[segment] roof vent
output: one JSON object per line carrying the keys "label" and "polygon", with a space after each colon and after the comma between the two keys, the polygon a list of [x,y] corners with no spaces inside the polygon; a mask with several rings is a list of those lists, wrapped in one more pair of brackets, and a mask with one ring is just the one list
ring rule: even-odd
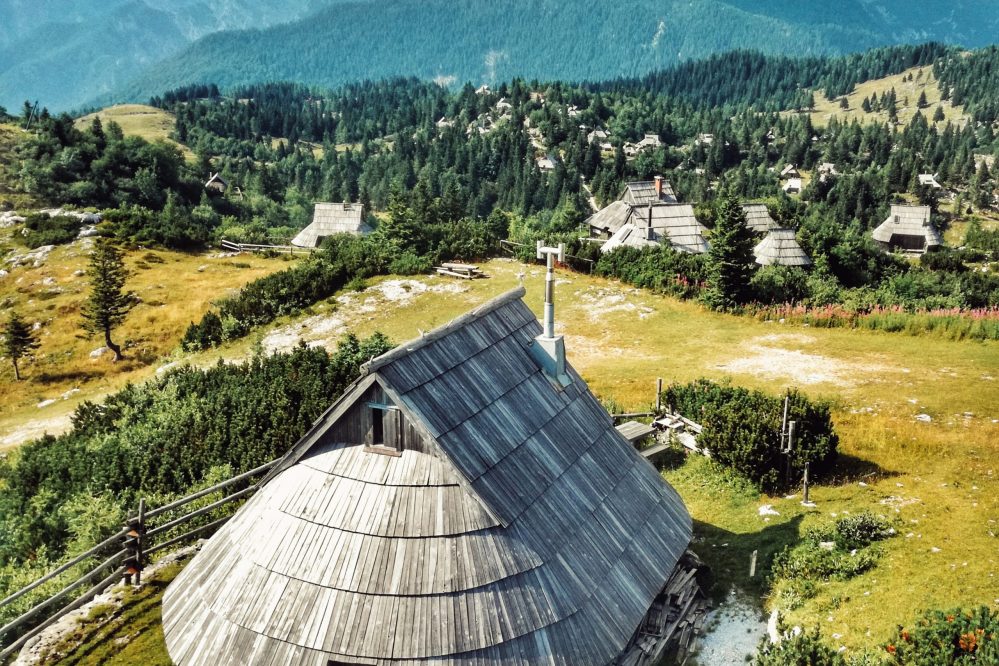
{"label": "roof vent", "polygon": [[537,259],[547,258],[547,265],[544,314],[544,332],[534,340],[530,348],[532,356],[548,377],[562,386],[568,386],[572,380],[565,370],[565,349],[563,336],[554,336],[554,262],[557,257],[560,262],[564,262],[565,254],[564,244],[560,244],[557,248],[545,247],[541,241],[537,241]]}

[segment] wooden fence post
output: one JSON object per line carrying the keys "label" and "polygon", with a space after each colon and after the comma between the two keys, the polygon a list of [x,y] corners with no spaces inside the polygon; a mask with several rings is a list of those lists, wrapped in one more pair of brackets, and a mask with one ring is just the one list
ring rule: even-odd
{"label": "wooden fence post", "polygon": [[656,407],[655,410],[657,414],[661,411],[662,401],[662,394],[663,378],[657,378],[657,382],[656,397],[655,403]]}

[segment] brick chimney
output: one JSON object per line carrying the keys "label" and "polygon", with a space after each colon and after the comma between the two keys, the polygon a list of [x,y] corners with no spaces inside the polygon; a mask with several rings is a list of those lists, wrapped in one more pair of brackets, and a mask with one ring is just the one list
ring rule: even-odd
{"label": "brick chimney", "polygon": [[660,174],[654,177],[655,188],[656,194],[657,199],[661,199],[663,192],[663,178]]}

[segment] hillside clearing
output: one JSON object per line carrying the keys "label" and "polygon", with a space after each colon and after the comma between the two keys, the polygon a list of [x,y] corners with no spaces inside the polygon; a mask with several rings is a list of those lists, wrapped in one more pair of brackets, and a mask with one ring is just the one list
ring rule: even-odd
{"label": "hillside clearing", "polygon": [[[875,95],[879,98],[894,88],[898,102],[897,114],[900,125],[908,125],[919,110],[930,124],[937,105],[943,108],[945,120],[936,124],[943,126],[948,122],[962,127],[971,120],[964,112],[963,107],[955,107],[949,100],[941,101],[941,92],[931,67],[916,67],[895,75],[863,82],[855,87],[846,97],[849,109],[840,108],[840,97],[829,101],[822,90],[815,91],[815,107],[810,113],[812,124],[818,127],[826,127],[832,118],[848,123],[856,120],[862,123],[888,123],[888,111],[865,113],[862,108],[863,100]],[[918,109],[917,104],[921,93],[925,93],[927,105],[924,109]],[[914,77],[912,82],[905,80],[910,76]]]}
{"label": "hillside clearing", "polygon": [[194,160],[194,154],[187,146],[179,143],[171,138],[176,123],[173,114],[152,106],[137,104],[126,104],[108,107],[94,113],[83,116],[77,119],[74,124],[79,129],[88,128],[96,116],[105,126],[110,120],[118,124],[126,136],[137,136],[151,142],[164,141],[179,147],[187,161]]}
{"label": "hillside clearing", "polygon": [[265,275],[289,266],[285,259],[268,259],[253,255],[235,257],[217,253],[189,254],[171,251],[134,249],[127,252],[126,264],[131,274],[127,287],[141,299],[114,337],[125,345],[126,360],[114,365],[109,354],[98,354],[102,342],[82,337],[79,312],[88,290],[87,278],[83,274],[88,262],[89,238],[47,251],[38,265],[11,266],[14,258],[28,253],[23,247],[11,246],[2,267],[10,273],[0,278],[0,302],[5,310],[13,307],[36,326],[41,346],[34,361],[24,364],[25,381],[15,383],[10,365],[5,358],[0,366],[0,448],[9,447],[48,432],[54,435],[68,428],[70,412],[84,399],[93,400],[128,383],[150,378],[163,357],[174,352],[189,322],[199,319],[209,308],[211,301]]}

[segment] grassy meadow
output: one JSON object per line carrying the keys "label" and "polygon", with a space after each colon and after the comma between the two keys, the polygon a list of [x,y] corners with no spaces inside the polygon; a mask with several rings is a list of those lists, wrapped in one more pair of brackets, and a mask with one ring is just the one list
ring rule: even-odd
{"label": "grassy meadow", "polygon": [[[734,588],[766,610],[779,602],[767,598],[765,581],[774,553],[798,541],[805,529],[867,510],[895,519],[898,535],[879,544],[882,554],[875,568],[847,581],[819,583],[817,594],[786,614],[789,623],[820,627],[825,638],[852,651],[878,645],[923,609],[999,603],[999,485],[996,453],[999,448],[999,345],[863,331],[794,327],[709,312],[698,305],[642,292],[616,282],[559,270],[557,286],[557,331],[565,334],[569,359],[601,398],[629,411],[647,408],[654,399],[655,380],[684,381],[703,376],[776,393],[793,384],[811,396],[831,400],[842,455],[836,478],[824,479],[812,488],[813,507],[801,506],[801,496],[763,497],[747,484],[717,471],[705,459],[677,456],[663,461],[665,478],[680,491],[695,521],[694,549],[713,568],[716,598]],[[490,278],[467,283],[438,277],[372,279],[364,291],[346,293],[320,304],[297,318],[285,319],[239,343],[186,358],[198,364],[237,359],[276,340],[333,346],[345,329],[363,336],[381,330],[397,344],[439,325],[525,280],[530,308],[540,314],[543,295],[543,268],[497,259],[481,265]],[[142,658],[158,664],[165,654],[151,606],[142,625],[149,631]],[[749,578],[749,557],[755,549],[759,554],[757,575]],[[72,663],[107,663],[104,655]],[[777,514],[760,515],[765,504]]]}
{"label": "grassy meadow", "polygon": [[[970,121],[962,107],[953,105],[949,100],[941,100],[941,93],[931,67],[916,67],[892,76],[866,81],[856,86],[846,97],[849,109],[840,108],[840,98],[828,101],[821,90],[815,93],[815,108],[810,112],[812,124],[818,127],[825,127],[833,117],[842,122],[858,121],[862,123],[873,122],[888,123],[888,111],[865,113],[862,108],[863,100],[874,94],[879,98],[894,87],[897,98],[897,114],[900,124],[907,125],[919,110],[930,124],[937,106],[943,106],[945,120],[937,123],[941,128],[948,122],[960,126]],[[921,93],[926,94],[927,106],[921,110],[916,107]],[[914,76],[912,82],[905,80],[910,75]]]}
{"label": "grassy meadow", "polygon": [[[10,363],[5,358],[0,366],[0,450],[48,432],[57,433],[67,428],[69,414],[83,399],[94,399],[129,383],[146,379],[173,354],[189,322],[198,320],[209,309],[211,301],[241,288],[245,284],[289,265],[284,258],[268,259],[252,255],[233,257],[215,254],[190,254],[160,250],[128,249],[125,261],[131,276],[126,286],[142,299],[112,336],[123,348],[127,359],[115,364],[110,353],[92,359],[91,353],[103,345],[103,339],[87,339],[81,329],[80,309],[88,294],[88,279],[82,273],[87,267],[89,241],[78,241],[69,245],[55,247],[37,269],[33,264],[14,268],[4,265],[10,274],[0,279],[0,302],[3,310],[15,309],[28,321],[39,325],[36,335],[41,345],[33,360],[21,363],[24,380],[16,383]],[[23,255],[28,250],[9,240],[0,242],[12,254]]]}
{"label": "grassy meadow", "polygon": [[181,149],[186,160],[194,160],[194,154],[188,147],[177,142],[170,137],[175,127],[175,119],[173,114],[152,106],[137,104],[123,104],[105,108],[97,112],[80,117],[74,123],[77,128],[84,129],[90,126],[94,117],[98,117],[105,126],[110,120],[118,124],[126,136],[137,136],[152,142],[163,140],[174,145]]}

